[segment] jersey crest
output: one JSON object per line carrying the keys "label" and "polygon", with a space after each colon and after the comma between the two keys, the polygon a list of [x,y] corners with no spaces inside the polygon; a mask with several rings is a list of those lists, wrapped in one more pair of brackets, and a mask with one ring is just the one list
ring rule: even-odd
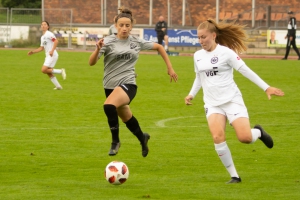
{"label": "jersey crest", "polygon": [[214,57],[211,59],[211,63],[214,64],[218,62],[218,57]]}
{"label": "jersey crest", "polygon": [[130,49],[133,49],[137,47],[136,43],[130,43]]}

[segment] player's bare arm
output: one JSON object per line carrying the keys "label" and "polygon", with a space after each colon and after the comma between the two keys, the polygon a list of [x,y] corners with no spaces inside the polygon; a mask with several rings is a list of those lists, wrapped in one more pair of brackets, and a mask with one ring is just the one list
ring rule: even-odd
{"label": "player's bare arm", "polygon": [[153,50],[157,50],[164,60],[167,66],[168,74],[170,77],[170,81],[171,83],[173,79],[176,83],[178,79],[178,75],[175,72],[170,61],[168,56],[163,46],[159,44],[155,43],[154,42],[153,49]]}
{"label": "player's bare arm", "polygon": [[58,40],[55,39],[53,42],[54,43],[52,48],[50,52],[49,53],[50,56],[52,57],[55,50],[58,44]]}
{"label": "player's bare arm", "polygon": [[98,55],[100,50],[104,45],[104,40],[103,38],[99,40],[98,40],[96,44],[96,48],[92,54],[91,55],[89,59],[89,65],[92,66],[96,64],[98,60]]}
{"label": "player's bare arm", "polygon": [[43,48],[42,46],[34,50],[28,52],[27,55],[32,55],[32,54],[40,52],[44,50],[44,46]]}

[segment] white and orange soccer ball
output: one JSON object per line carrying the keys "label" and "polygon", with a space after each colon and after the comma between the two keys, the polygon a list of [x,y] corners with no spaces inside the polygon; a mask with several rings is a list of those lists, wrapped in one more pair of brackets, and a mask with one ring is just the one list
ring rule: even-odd
{"label": "white and orange soccer ball", "polygon": [[112,161],[106,166],[105,171],[105,177],[108,182],[114,185],[118,185],[122,184],[128,179],[129,175],[129,170],[127,166],[124,162],[118,161]]}

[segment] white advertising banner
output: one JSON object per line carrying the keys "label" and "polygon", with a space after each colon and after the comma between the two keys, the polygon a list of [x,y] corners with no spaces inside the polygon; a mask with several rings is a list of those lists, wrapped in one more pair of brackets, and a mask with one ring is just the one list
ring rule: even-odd
{"label": "white advertising banner", "polygon": [[0,26],[0,42],[8,42],[10,40],[15,40],[22,39],[27,40],[29,35],[29,26]]}

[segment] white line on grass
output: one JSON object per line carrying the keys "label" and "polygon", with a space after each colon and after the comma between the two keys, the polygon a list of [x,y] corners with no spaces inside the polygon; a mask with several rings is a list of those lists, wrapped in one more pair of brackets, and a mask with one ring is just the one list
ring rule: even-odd
{"label": "white line on grass", "polygon": [[[26,130],[71,130],[92,129],[108,129],[108,125],[99,125],[101,126],[96,126],[90,127],[92,126],[79,127],[75,126],[67,127],[16,127],[4,128],[0,128],[0,131],[10,131],[21,130],[19,131]],[[170,126],[166,126],[165,123],[171,121],[182,119],[199,117],[200,116],[181,116],[183,117],[168,118],[155,122],[155,126],[143,127],[144,128],[152,128],[154,129],[158,127],[161,128],[189,128],[187,127],[194,128],[207,127],[207,123],[202,123],[197,125],[193,125],[187,126],[189,125],[179,126],[174,125]],[[264,126],[274,126],[278,125],[283,126],[298,126],[299,122],[297,123],[272,123],[264,124]],[[289,113],[289,111],[283,112],[285,111],[271,111],[271,112],[276,113]],[[254,112],[255,115],[259,114],[263,114],[270,113],[270,112]],[[299,110],[295,110],[297,111],[293,111],[293,114],[300,112]]]}
{"label": "white line on grass", "polygon": [[[26,131],[30,130],[34,131],[45,130],[85,130],[89,129],[94,130],[105,129],[109,130],[110,129],[106,126],[102,126],[104,127],[47,127],[49,128],[43,127],[31,127],[25,128],[27,127],[20,128],[16,127],[6,128],[0,128],[0,131]],[[148,129],[167,128],[173,128],[171,129],[178,128],[198,128],[207,127],[207,123],[202,123],[198,125],[190,126],[184,125],[186,126],[173,126],[175,125],[169,126],[167,126],[163,123],[167,121],[177,120],[174,118],[170,118],[168,119],[163,120],[156,122],[156,126],[145,126],[141,127],[144,129]],[[279,123],[265,124],[265,123],[262,125],[267,126],[295,126],[295,127],[299,126],[299,123],[285,123],[281,124]]]}
{"label": "white line on grass", "polygon": [[[165,123],[171,121],[177,120],[185,118],[189,118],[200,117],[198,116],[185,116],[183,117],[168,118],[161,120],[160,120],[155,123],[157,127],[165,128],[170,127],[170,126],[166,126]],[[272,126],[276,125],[285,126],[297,126],[300,124],[298,123],[285,123],[281,124],[277,123],[268,123],[270,124],[265,124],[263,125],[268,125]],[[188,127],[206,127],[207,125],[207,123],[202,123],[201,125],[193,126],[171,126],[173,128]],[[268,113],[270,112],[257,112],[254,114],[263,114]],[[273,111],[271,112],[279,113],[279,111]],[[251,123],[251,118],[250,121]]]}
{"label": "white line on grass", "polygon": [[[193,118],[196,116],[185,116],[183,117],[169,118],[164,119],[156,122],[156,124],[155,122],[156,126],[161,127],[166,127],[165,122],[176,120],[184,118]],[[200,127],[198,126],[192,126],[195,127]],[[189,126],[185,126],[183,127],[187,127]]]}

